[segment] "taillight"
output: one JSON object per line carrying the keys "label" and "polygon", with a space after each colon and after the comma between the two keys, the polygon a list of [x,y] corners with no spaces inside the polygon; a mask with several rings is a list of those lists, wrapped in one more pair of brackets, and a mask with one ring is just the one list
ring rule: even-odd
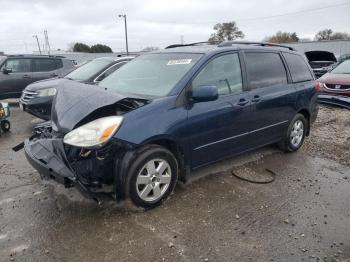
{"label": "taillight", "polygon": [[315,88],[317,92],[321,92],[323,88],[323,82],[322,84],[319,80],[315,80]]}

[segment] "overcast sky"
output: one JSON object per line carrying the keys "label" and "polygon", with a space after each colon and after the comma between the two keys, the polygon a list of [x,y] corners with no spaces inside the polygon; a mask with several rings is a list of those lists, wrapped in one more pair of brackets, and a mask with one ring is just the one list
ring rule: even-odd
{"label": "overcast sky", "polygon": [[[100,43],[110,45],[114,51],[125,51],[124,27],[123,20],[118,18],[118,14],[123,13],[127,14],[129,41],[129,49],[137,51],[148,46],[157,46],[162,47],[179,42],[182,34],[185,42],[206,41],[212,32],[213,25],[218,22],[236,21],[239,27],[246,35],[245,40],[261,40],[266,36],[271,35],[279,30],[293,32],[297,32],[298,36],[313,38],[316,32],[325,28],[330,28],[336,31],[346,32],[350,33],[350,1],[344,0],[273,0],[269,1],[249,0],[239,1],[219,0],[99,0],[0,0],[0,15],[1,19],[0,32],[0,50],[9,53],[30,53],[37,49],[35,40],[32,35],[37,34],[42,45],[44,41],[43,32],[44,28],[48,30],[51,49],[67,49],[70,43],[77,42],[83,42],[89,44]],[[282,16],[277,15],[319,8],[332,5],[347,3],[349,4],[326,9],[304,12]],[[271,18],[263,18],[261,17],[276,16]]]}

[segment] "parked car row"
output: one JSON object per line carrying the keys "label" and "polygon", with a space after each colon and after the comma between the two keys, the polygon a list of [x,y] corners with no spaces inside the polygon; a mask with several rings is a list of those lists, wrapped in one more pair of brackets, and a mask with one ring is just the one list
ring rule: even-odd
{"label": "parked car row", "polygon": [[[53,94],[51,120],[36,126],[32,137],[24,142],[24,148],[27,159],[38,172],[67,186],[75,186],[88,197],[98,198],[103,194],[117,200],[129,198],[138,206],[149,208],[159,205],[174,189],[177,180],[186,181],[192,170],[265,145],[276,143],[285,151],[292,152],[300,149],[317,115],[318,109],[315,79],[311,68],[303,56],[290,47],[263,43],[239,43],[230,41],[217,45],[183,45],[142,55],[130,61],[101,81],[81,67],[63,79],[38,82],[36,86],[45,85],[46,94]],[[86,63],[86,69],[95,66]],[[41,92],[39,86],[35,92]]]}
{"label": "parked car row", "polygon": [[20,99],[20,107],[25,111],[33,115],[42,119],[49,120],[51,115],[52,100],[57,91],[57,87],[64,81],[69,80],[87,84],[97,84],[102,80],[111,74],[132,59],[134,57],[104,57],[95,59],[82,65],[73,71],[61,78],[48,79],[29,84],[24,90]]}

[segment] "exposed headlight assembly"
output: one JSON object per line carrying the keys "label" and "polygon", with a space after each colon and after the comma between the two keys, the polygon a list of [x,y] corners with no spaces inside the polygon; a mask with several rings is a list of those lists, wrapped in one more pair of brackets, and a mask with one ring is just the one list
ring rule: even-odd
{"label": "exposed headlight assembly", "polygon": [[89,148],[101,147],[102,146],[111,139],[111,138],[116,132],[119,128],[123,120],[123,116],[108,116],[110,117],[105,117],[95,120],[77,128],[65,135],[64,139],[64,143],[67,144],[78,147]]}
{"label": "exposed headlight assembly", "polygon": [[49,88],[47,89],[38,90],[37,92],[39,94],[36,96],[40,97],[44,97],[57,95],[56,94],[57,90],[54,88]]}

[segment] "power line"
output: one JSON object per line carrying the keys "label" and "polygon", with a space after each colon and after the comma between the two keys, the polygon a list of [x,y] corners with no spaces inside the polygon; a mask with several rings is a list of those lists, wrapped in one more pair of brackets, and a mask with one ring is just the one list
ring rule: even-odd
{"label": "power line", "polygon": [[287,13],[261,17],[249,18],[235,19],[235,21],[248,21],[261,20],[273,18],[285,16],[291,15],[304,13],[318,11],[318,10],[322,10],[330,8],[342,6],[350,4],[350,2],[342,2],[344,3],[335,4],[317,8],[307,9]]}

